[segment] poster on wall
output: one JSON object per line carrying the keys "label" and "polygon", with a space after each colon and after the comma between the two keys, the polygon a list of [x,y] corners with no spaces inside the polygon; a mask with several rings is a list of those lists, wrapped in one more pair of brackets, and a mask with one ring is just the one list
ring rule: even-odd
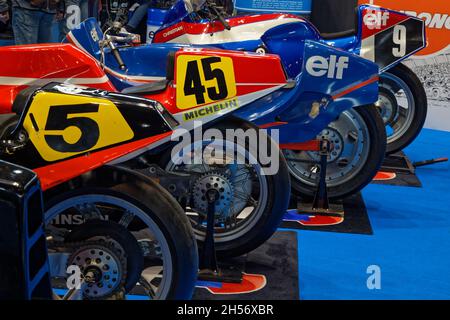
{"label": "poster on wall", "polygon": [[446,0],[435,0],[431,1],[425,0],[373,0],[369,1],[359,0],[360,4],[368,3],[403,12],[410,15],[415,16],[425,21],[428,46],[409,59],[406,63],[420,78],[424,85],[428,99],[428,105],[429,109],[425,126],[429,128],[450,131],[450,1]]}
{"label": "poster on wall", "polygon": [[286,12],[298,14],[309,14],[311,11],[311,0],[235,0],[235,8],[237,11],[250,12]]}

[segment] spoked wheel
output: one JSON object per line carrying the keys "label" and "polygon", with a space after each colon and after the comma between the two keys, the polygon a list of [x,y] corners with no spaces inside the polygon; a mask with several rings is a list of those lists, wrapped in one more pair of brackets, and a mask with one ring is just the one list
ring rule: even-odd
{"label": "spoked wheel", "polygon": [[393,153],[403,149],[415,139],[422,129],[426,119],[427,109],[427,100],[424,88],[417,76],[405,65],[399,64],[380,75],[379,88],[379,100],[376,104],[386,126],[387,138],[387,153]]}
{"label": "spoked wheel", "polygon": [[[274,175],[259,163],[257,148],[258,142],[253,140],[251,144],[242,142],[232,143],[217,139],[209,141],[205,140],[198,145],[187,146],[184,151],[184,156],[181,152],[170,158],[162,159],[162,165],[167,170],[173,172],[188,173],[194,175],[191,193],[191,198],[188,204],[187,213],[193,227],[196,237],[201,243],[204,239],[206,231],[206,221],[208,210],[208,205],[206,194],[208,190],[215,189],[219,195],[215,209],[216,216],[215,235],[216,248],[218,256],[237,256],[251,251],[267,240],[277,229],[287,208],[290,194],[290,183],[286,164],[278,148],[267,135],[257,139],[267,139],[268,146],[272,146],[279,165],[278,170]],[[205,157],[200,164],[189,164],[183,159],[189,152],[199,152],[205,154],[210,154],[210,150],[223,150],[222,154],[213,154],[211,158]],[[248,123],[240,123],[233,127],[234,122],[229,122],[227,128],[259,129]],[[225,133],[225,127],[217,127]]]}
{"label": "spoked wheel", "polygon": [[[363,106],[348,110],[342,113],[339,118],[322,131],[317,138],[329,141],[332,147],[328,160],[326,180],[328,188],[328,196],[332,199],[344,198],[360,190],[371,181],[376,174],[384,158],[386,143],[386,138],[382,119],[374,106]],[[289,168],[294,191],[301,196],[308,198],[313,197],[317,186],[320,168],[319,163],[320,157],[318,152],[285,150],[284,152]]]}
{"label": "spoked wheel", "polygon": [[83,299],[121,299],[128,295],[137,295],[151,299],[189,299],[194,289],[198,265],[197,248],[189,222],[181,208],[160,186],[134,182],[118,184],[110,188],[87,188],[70,191],[50,199],[45,218],[49,239],[48,244],[50,256],[54,256],[51,271],[54,287],[67,285],[61,279],[67,276],[66,271],[69,266],[78,266],[83,282],[81,291]]}

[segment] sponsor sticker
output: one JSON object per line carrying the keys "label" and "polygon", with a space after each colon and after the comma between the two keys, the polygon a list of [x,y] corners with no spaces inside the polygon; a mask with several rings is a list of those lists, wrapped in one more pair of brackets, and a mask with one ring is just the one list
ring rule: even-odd
{"label": "sponsor sticker", "polygon": [[228,100],[217,103],[188,111],[183,114],[183,121],[190,121],[209,116],[221,113],[227,113],[234,109],[239,107],[238,101],[237,97],[232,99]]}

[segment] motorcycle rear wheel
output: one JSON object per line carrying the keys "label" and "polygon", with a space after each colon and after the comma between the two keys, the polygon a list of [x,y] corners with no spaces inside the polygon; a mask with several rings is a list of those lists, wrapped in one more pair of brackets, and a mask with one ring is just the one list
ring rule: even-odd
{"label": "motorcycle rear wheel", "polygon": [[[231,217],[237,224],[230,227],[225,223],[216,225],[215,232],[215,244],[217,255],[221,257],[235,257],[249,252],[260,246],[274,234],[280,224],[289,204],[290,194],[290,180],[286,162],[279,148],[268,135],[261,133],[258,139],[267,139],[267,145],[272,147],[271,151],[276,149],[276,155],[279,166],[278,171],[274,174],[267,174],[268,170],[259,162],[258,148],[259,144],[257,141],[247,141],[243,143],[233,143],[238,151],[254,159],[258,159],[258,163],[247,167],[238,165],[239,176],[247,175],[247,179],[238,179],[240,184],[246,184],[251,178],[253,187],[248,195],[248,204]],[[200,172],[206,176],[217,172],[217,168],[205,164],[195,165],[177,165],[177,159],[171,159],[171,150],[169,150],[160,160],[161,167],[168,171],[185,173],[194,172]],[[201,219],[194,215],[199,213],[191,206],[187,210],[200,248],[202,245],[206,234],[204,213]],[[231,118],[213,127],[224,133],[228,129],[253,129],[260,133],[258,128],[250,123],[239,119]],[[236,207],[237,193],[241,199],[244,189],[237,185],[233,185],[234,195],[231,203]],[[221,182],[225,178],[220,174],[213,177]],[[260,170],[266,174],[257,174]],[[191,191],[194,195],[195,188]],[[232,181],[233,184],[237,181]]]}

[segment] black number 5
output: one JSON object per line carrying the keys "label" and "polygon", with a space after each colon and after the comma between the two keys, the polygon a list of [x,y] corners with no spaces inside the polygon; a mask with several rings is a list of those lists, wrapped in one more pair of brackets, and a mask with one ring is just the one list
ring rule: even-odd
{"label": "black number 5", "polygon": [[80,117],[68,118],[68,116],[72,114],[89,113],[97,113],[100,105],[92,104],[79,104],[77,105],[51,106],[49,112],[46,125],[44,130],[58,131],[62,131],[72,126],[78,128],[81,132],[81,136],[78,141],[72,144],[66,142],[63,135],[53,135],[49,134],[45,135],[45,139],[48,145],[53,149],[60,152],[81,152],[89,150],[97,144],[100,136],[100,131],[97,122],[87,117]]}

